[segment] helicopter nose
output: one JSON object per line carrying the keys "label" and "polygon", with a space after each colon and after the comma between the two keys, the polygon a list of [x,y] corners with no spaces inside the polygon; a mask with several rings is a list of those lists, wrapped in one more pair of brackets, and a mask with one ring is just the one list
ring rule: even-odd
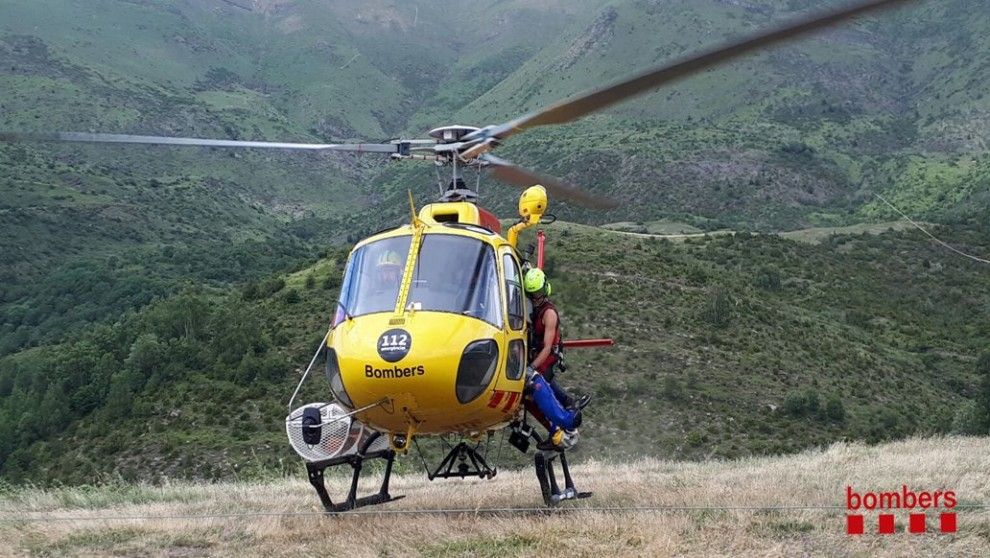
{"label": "helicopter nose", "polygon": [[342,324],[332,332],[329,342],[337,357],[339,381],[335,384],[331,377],[331,388],[339,387],[345,393],[353,409],[383,400],[402,400],[406,411],[425,421],[436,418],[460,406],[477,400],[492,383],[500,364],[499,329],[478,319],[451,313],[435,312],[415,312],[400,320],[389,314],[370,315],[356,318]]}

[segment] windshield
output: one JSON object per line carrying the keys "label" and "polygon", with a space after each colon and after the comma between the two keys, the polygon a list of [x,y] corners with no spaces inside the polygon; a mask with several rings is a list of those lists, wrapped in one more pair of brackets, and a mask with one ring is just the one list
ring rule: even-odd
{"label": "windshield", "polygon": [[401,236],[376,241],[365,245],[355,250],[347,266],[340,294],[340,302],[335,312],[334,324],[339,323],[347,315],[352,317],[379,312],[389,312],[393,310],[397,299],[410,244],[410,236]]}
{"label": "windshield", "polygon": [[424,236],[407,303],[407,309],[449,312],[476,317],[500,328],[502,324],[500,308],[499,284],[494,251],[491,246],[475,238],[443,234],[429,234]]}

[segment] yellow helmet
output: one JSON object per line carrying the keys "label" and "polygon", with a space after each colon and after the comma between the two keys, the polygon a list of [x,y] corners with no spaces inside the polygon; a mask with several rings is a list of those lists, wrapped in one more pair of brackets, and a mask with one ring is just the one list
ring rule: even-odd
{"label": "yellow helmet", "polygon": [[547,281],[545,273],[539,268],[531,268],[526,273],[524,277],[524,289],[527,294],[531,296],[535,296],[544,295],[549,296],[552,289],[550,283]]}
{"label": "yellow helmet", "polygon": [[379,256],[377,264],[379,266],[393,265],[398,266],[402,266],[402,260],[398,253],[394,251],[390,250],[384,250]]}

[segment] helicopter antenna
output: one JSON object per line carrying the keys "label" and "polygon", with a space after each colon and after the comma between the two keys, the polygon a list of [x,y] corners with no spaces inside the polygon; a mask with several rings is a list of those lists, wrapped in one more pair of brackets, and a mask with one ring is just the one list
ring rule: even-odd
{"label": "helicopter antenna", "polygon": [[407,189],[410,209],[411,213],[411,222],[414,227],[418,227],[422,224],[417,214],[411,189]]}

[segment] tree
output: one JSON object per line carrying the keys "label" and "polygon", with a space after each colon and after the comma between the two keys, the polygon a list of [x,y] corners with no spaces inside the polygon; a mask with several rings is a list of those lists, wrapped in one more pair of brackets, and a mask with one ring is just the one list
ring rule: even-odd
{"label": "tree", "polygon": [[136,372],[124,370],[119,372],[112,377],[106,402],[104,407],[107,418],[113,420],[117,420],[125,418],[130,415],[136,383],[140,382],[140,378],[136,376]]}
{"label": "tree", "polygon": [[128,357],[124,362],[128,367],[140,373],[145,377],[149,377],[156,368],[162,365],[164,358],[165,347],[160,342],[158,336],[153,333],[147,333],[139,336],[131,346]]}

